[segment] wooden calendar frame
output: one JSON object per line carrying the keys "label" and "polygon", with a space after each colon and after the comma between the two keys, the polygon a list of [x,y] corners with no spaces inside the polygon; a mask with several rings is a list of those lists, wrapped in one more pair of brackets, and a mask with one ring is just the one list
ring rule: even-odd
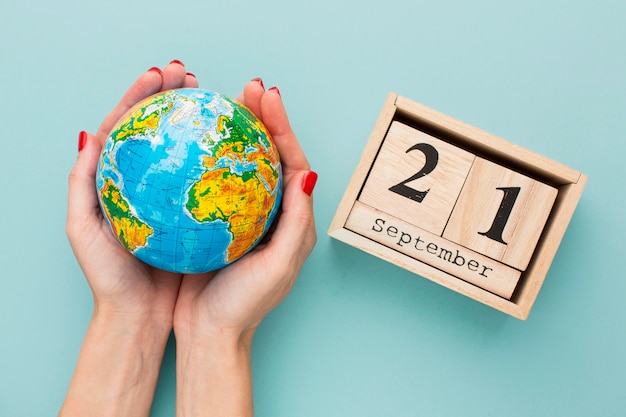
{"label": "wooden calendar frame", "polygon": [[[564,165],[516,145],[496,136],[391,92],[385,103],[327,233],[332,237],[360,249],[519,319],[523,320],[527,318],[536,299],[586,184],[587,176]],[[527,268],[523,271],[509,299],[502,297],[387,246],[353,231],[347,226],[356,207],[361,192],[393,121],[398,121],[440,139],[461,149],[469,151],[502,166],[538,180],[557,189],[556,198],[542,231]]]}

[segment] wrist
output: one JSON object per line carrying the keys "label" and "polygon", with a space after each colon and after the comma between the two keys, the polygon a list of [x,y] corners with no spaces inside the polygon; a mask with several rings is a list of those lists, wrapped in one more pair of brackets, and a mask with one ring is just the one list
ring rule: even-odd
{"label": "wrist", "polygon": [[189,322],[181,323],[174,321],[174,331],[178,346],[182,348],[193,348],[218,353],[226,353],[240,351],[250,351],[253,338],[256,328],[243,329],[237,328],[227,328]]}
{"label": "wrist", "polygon": [[252,332],[242,332],[226,330],[209,334],[202,332],[182,334],[176,333],[177,359],[177,416],[192,416],[207,415],[207,410],[211,410],[211,416],[226,415],[251,416],[253,412],[251,354]]}
{"label": "wrist", "polygon": [[172,318],[162,314],[127,312],[122,312],[105,308],[95,307],[91,319],[90,326],[106,334],[119,337],[138,346],[149,343],[159,342],[165,345],[172,330]]}
{"label": "wrist", "polygon": [[171,329],[147,316],[140,316],[125,314],[105,309],[96,308],[90,322],[65,402],[59,415],[106,416],[148,416],[165,348]]}
{"label": "wrist", "polygon": [[144,333],[148,329],[154,332],[161,332],[169,335],[173,327],[173,309],[168,307],[161,308],[158,306],[120,306],[114,303],[103,302],[95,299],[92,319],[109,326],[121,326],[132,332]]}

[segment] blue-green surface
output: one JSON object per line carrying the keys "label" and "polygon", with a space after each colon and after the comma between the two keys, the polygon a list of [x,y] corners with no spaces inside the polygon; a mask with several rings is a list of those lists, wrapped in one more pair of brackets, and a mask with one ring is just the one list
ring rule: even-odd
{"label": "blue-green surface", "polygon": [[[315,195],[319,242],[288,299],[265,320],[256,335],[252,354],[257,416],[447,416],[616,416],[626,413],[626,263],[626,186],[626,52],[626,3],[617,0],[559,1],[333,1],[299,2],[280,0],[261,2],[166,1],[132,2],[37,1],[33,3],[2,0],[0,33],[1,141],[0,283],[0,416],[55,416],[64,396],[92,309],[91,295],[64,235],[68,173],[76,158],[77,132],[95,129],[140,72],[177,58],[199,77],[202,87],[234,97],[252,77],[262,77],[267,87],[277,84],[313,168],[320,173]],[[391,90],[586,173],[590,179],[529,318],[524,323],[330,238],[325,234],[385,99]],[[175,396],[174,340],[167,349],[152,416],[174,416]]]}

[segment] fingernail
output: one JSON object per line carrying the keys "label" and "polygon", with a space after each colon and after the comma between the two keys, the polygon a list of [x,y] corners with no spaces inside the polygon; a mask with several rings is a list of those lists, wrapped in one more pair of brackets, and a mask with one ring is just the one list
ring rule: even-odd
{"label": "fingernail", "polygon": [[86,144],[87,140],[87,134],[85,131],[81,131],[79,134],[78,139],[78,152],[82,151],[82,150]]}
{"label": "fingernail", "polygon": [[318,174],[317,173],[313,171],[308,171],[305,175],[303,180],[302,189],[306,194],[310,196],[311,195],[316,184],[318,178]]}
{"label": "fingernail", "polygon": [[184,66],[183,62],[179,60],[175,59],[171,61],[170,60],[170,64],[178,64],[182,66]]}
{"label": "fingernail", "polygon": [[156,72],[160,75],[162,75],[162,72],[160,68],[156,67],[151,67],[147,72],[153,71],[151,72]]}
{"label": "fingernail", "polygon": [[275,87],[272,87],[268,90],[272,91],[272,90],[277,92],[279,95],[280,97],[280,92],[278,88],[274,86]]}
{"label": "fingernail", "polygon": [[264,90],[265,89],[264,86],[262,79],[257,77],[258,78],[254,78],[250,81],[258,82],[261,86]]}
{"label": "fingernail", "polygon": [[185,74],[194,78],[197,78],[196,75],[190,72],[188,72]]}

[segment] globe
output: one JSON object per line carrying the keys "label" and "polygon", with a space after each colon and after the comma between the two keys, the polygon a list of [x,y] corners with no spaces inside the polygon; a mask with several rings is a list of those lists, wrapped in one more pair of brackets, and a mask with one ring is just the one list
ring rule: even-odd
{"label": "globe", "polygon": [[278,151],[268,131],[259,119],[245,106],[219,93],[193,88],[185,88],[161,92],[136,104],[117,123],[106,140],[97,168],[96,183],[100,206],[111,231],[120,243],[137,258],[154,267],[178,273],[200,273],[219,269],[235,261],[248,252],[260,241],[274,220],[282,198],[282,171]]}

